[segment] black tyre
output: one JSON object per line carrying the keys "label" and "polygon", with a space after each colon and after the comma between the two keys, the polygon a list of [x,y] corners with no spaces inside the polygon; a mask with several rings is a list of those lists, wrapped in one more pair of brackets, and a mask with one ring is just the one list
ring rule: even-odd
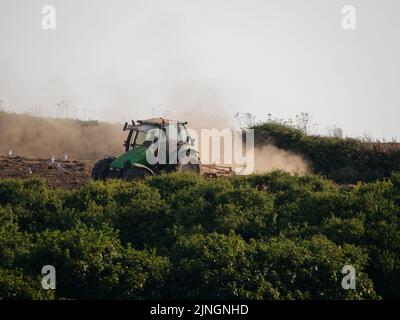
{"label": "black tyre", "polygon": [[115,157],[107,157],[97,162],[92,169],[91,174],[92,179],[97,180],[105,180],[108,176],[110,165],[115,159]]}

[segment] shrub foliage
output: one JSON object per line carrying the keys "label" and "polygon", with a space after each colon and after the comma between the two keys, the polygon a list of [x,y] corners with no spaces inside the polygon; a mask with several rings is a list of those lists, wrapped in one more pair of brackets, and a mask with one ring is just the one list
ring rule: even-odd
{"label": "shrub foliage", "polygon": [[[350,190],[318,176],[294,176],[276,171],[269,174],[211,180],[195,175],[181,173],[158,176],[135,182],[113,181],[104,183],[95,181],[77,190],[48,189],[43,180],[0,180],[0,297],[4,299],[155,299],[159,298],[244,299],[386,299],[400,298],[400,174],[393,174],[389,179],[368,183],[360,183]],[[56,269],[56,290],[42,290],[41,285],[41,267],[52,264]],[[343,265],[353,265],[356,271],[356,290],[344,290],[340,284],[344,276],[341,272]]]}

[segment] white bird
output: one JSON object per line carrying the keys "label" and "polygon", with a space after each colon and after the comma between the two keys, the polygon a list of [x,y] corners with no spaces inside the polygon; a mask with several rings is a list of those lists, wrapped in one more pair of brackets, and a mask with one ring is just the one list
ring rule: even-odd
{"label": "white bird", "polygon": [[51,159],[49,159],[47,163],[50,165],[54,164],[55,160],[54,154]]}
{"label": "white bird", "polygon": [[64,161],[67,161],[68,159],[68,155],[66,152],[63,158]]}
{"label": "white bird", "polygon": [[12,149],[10,149],[8,153],[9,156],[11,157],[13,153]]}
{"label": "white bird", "polygon": [[28,168],[28,171],[31,176],[32,172],[31,168]]}

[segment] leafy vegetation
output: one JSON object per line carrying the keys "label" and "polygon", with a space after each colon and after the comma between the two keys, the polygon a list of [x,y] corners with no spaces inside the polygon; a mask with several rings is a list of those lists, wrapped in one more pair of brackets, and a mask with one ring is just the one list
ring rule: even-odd
{"label": "leafy vegetation", "polygon": [[320,174],[339,183],[355,183],[359,181],[369,182],[391,176],[392,171],[400,171],[400,148],[398,143],[386,143],[362,141],[358,139],[320,136],[312,136],[306,135],[303,131],[283,124],[272,122],[268,122],[254,126],[255,134],[255,144],[262,146],[269,142],[281,148],[304,156],[310,163],[314,173]]}
{"label": "leafy vegetation", "polygon": [[[386,299],[400,298],[400,174],[395,173],[388,179],[365,184],[360,183],[350,190],[318,176],[292,176],[278,171],[263,175],[207,180],[200,176],[185,174],[162,175],[135,182],[113,181],[105,183],[93,182],[77,190],[48,189],[43,180],[0,180],[0,297],[4,299],[151,299],[155,298],[268,299]],[[57,272],[57,287],[54,291],[41,289],[41,269],[43,265],[53,265]],[[344,290],[340,284],[344,276],[341,272],[343,265],[353,265],[356,270],[356,290]]]}

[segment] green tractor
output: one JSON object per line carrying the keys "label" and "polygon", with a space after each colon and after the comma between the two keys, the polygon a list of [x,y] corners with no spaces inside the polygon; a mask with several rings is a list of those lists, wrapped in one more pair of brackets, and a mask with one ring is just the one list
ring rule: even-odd
{"label": "green tractor", "polygon": [[190,136],[186,127],[187,122],[174,121],[161,118],[156,118],[124,124],[123,130],[128,132],[126,141],[124,142],[125,152],[118,157],[107,157],[97,162],[92,169],[91,175],[94,180],[119,179],[132,180],[139,179],[164,172],[185,171],[200,173],[201,169],[200,161],[198,153],[194,146],[194,141]]}

